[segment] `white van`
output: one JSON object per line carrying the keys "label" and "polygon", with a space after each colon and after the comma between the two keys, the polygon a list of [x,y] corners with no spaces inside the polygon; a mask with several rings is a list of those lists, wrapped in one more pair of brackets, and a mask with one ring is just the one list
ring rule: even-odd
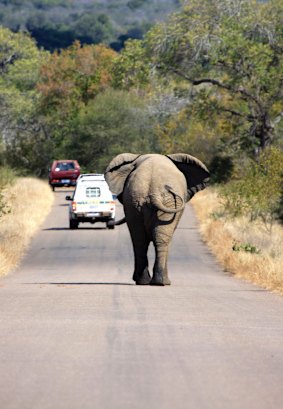
{"label": "white van", "polygon": [[72,201],[69,207],[69,225],[70,229],[74,229],[78,228],[79,223],[90,222],[88,223],[102,222],[106,223],[107,228],[114,229],[115,213],[115,202],[103,174],[81,174],[77,180],[77,184],[73,196],[66,196],[66,200]]}

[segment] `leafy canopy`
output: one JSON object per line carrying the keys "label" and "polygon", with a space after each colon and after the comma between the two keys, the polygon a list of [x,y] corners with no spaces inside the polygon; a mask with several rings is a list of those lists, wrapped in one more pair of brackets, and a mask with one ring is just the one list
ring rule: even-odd
{"label": "leafy canopy", "polygon": [[193,0],[184,3],[182,11],[172,16],[168,22],[155,26],[149,33],[146,40],[149,55],[153,56],[153,63],[162,75],[169,75],[186,81],[198,90],[205,103],[204,109],[199,109],[198,113],[208,118],[212,115],[221,115],[227,120],[235,123],[237,137],[244,136],[246,144],[253,148],[258,147],[263,148],[273,140],[275,133],[275,126],[281,115],[282,109],[283,70],[282,61],[283,39],[283,3],[279,0],[271,0],[266,3],[258,3],[252,0],[235,1],[225,0],[205,0],[201,2]]}
{"label": "leafy canopy", "polygon": [[116,54],[113,50],[103,45],[86,45],[82,47],[79,42],[75,42],[72,46],[60,53],[54,52],[46,63],[42,65],[40,75],[40,80],[37,87],[42,96],[42,104],[43,112],[50,113],[60,111],[61,116],[69,115],[71,109],[76,110],[82,104],[86,104],[109,85],[112,79],[111,70]]}
{"label": "leafy canopy", "polygon": [[0,114],[3,120],[4,114],[11,118],[12,113],[22,115],[30,109],[32,109],[32,105],[36,94],[35,89],[35,85],[39,76],[39,69],[40,65],[45,59],[47,54],[39,50],[36,46],[34,41],[27,35],[23,33],[12,33],[10,30],[0,27],[0,85],[1,97],[0,102],[2,109]]}

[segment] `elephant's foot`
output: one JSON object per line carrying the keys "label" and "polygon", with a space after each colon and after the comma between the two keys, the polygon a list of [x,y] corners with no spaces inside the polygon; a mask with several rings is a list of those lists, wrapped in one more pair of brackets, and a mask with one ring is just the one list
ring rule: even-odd
{"label": "elephant's foot", "polygon": [[150,285],[156,286],[160,286],[171,285],[171,282],[168,277],[164,277],[160,275],[156,276],[154,276],[150,282]]}
{"label": "elephant's foot", "polygon": [[150,281],[146,282],[141,280],[137,280],[136,283],[136,285],[149,285],[150,283]]}
{"label": "elephant's foot", "polygon": [[167,277],[162,279],[164,280],[163,281],[165,285],[171,285],[171,280]]}
{"label": "elephant's foot", "polygon": [[153,286],[164,286],[166,285],[162,282],[155,280],[151,280],[150,285]]}
{"label": "elephant's foot", "polygon": [[141,273],[143,274],[138,274],[135,272],[133,276],[133,279],[136,283],[136,285],[149,285],[151,281],[151,277],[147,268]]}

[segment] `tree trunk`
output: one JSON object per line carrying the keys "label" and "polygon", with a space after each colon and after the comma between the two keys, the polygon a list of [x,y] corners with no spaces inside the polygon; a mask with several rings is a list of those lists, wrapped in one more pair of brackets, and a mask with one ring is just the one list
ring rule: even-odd
{"label": "tree trunk", "polygon": [[253,124],[252,129],[252,133],[257,141],[259,142],[259,146],[256,150],[256,155],[257,157],[260,153],[262,151],[267,147],[271,145],[273,139],[274,133],[274,127],[273,127],[269,118],[267,114],[266,113],[260,117],[257,122]]}

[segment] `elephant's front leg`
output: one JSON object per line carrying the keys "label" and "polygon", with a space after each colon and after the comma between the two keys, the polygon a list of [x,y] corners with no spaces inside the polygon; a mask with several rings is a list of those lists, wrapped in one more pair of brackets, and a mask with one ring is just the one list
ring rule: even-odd
{"label": "elephant's front leg", "polygon": [[168,249],[169,245],[165,245],[161,246],[155,244],[155,248],[156,256],[155,263],[153,269],[153,276],[150,285],[157,285],[159,286],[170,285],[171,283],[168,276],[167,262],[168,256]]}

